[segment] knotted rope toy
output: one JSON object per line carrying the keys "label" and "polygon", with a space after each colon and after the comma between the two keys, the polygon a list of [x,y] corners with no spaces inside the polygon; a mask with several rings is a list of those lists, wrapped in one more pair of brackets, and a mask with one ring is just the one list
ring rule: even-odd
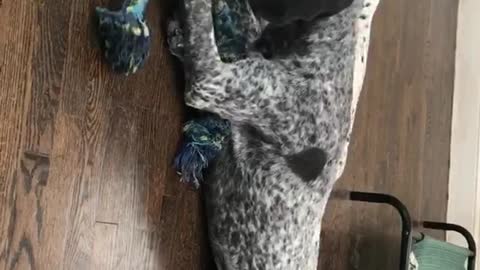
{"label": "knotted rope toy", "polygon": [[[208,114],[192,120],[186,123],[183,132],[184,137],[183,142],[178,151],[174,161],[174,165],[183,182],[190,184],[197,189],[204,178],[203,175],[211,162],[214,161],[222,150],[231,133],[229,122],[215,115]],[[242,14],[246,14],[246,1],[238,0],[217,0],[213,2],[213,18],[216,42],[222,61],[227,62],[233,62],[246,57],[247,35],[247,30],[242,26],[241,19]],[[175,35],[169,37],[170,50],[172,54],[183,60],[182,28],[180,30],[178,21],[172,21],[169,26],[169,33]]]}
{"label": "knotted rope toy", "polygon": [[106,60],[112,67],[114,71],[127,74],[135,73],[138,69],[142,67],[149,54],[150,43],[151,39],[150,35],[150,31],[144,19],[144,15],[148,0],[126,0],[123,4],[121,9],[117,11],[111,11],[107,9],[98,7],[96,9],[99,25],[98,29],[99,35]]}
{"label": "knotted rope toy", "polygon": [[216,158],[223,147],[225,141],[230,135],[230,123],[226,120],[220,118],[214,115],[208,116],[189,121],[184,125],[184,134],[183,143],[176,156],[174,163],[178,173],[182,176],[180,181],[188,183],[198,189],[203,179],[203,175],[204,171],[212,161]]}

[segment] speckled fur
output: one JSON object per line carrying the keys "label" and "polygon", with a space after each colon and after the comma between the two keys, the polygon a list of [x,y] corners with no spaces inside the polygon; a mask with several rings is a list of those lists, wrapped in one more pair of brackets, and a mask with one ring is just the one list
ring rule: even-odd
{"label": "speckled fur", "polygon": [[[190,86],[185,95],[185,100],[188,105],[197,109],[213,112],[232,122],[232,137],[210,172],[204,187],[210,240],[218,270],[258,269],[285,270],[290,269],[313,270],[317,268],[319,249],[321,221],[328,198],[334,184],[344,169],[354,113],[365,72],[371,21],[379,0],[355,0],[351,7],[334,16],[309,22],[302,31],[300,38],[288,47],[288,53],[274,54],[268,61],[252,49],[248,58],[232,63],[223,63],[220,59],[214,38],[211,14],[211,0],[185,0],[185,62]],[[304,181],[287,165],[287,157],[310,148],[318,148],[325,151],[328,160],[319,176],[312,181]],[[261,26],[250,20],[252,33],[258,33]]]}

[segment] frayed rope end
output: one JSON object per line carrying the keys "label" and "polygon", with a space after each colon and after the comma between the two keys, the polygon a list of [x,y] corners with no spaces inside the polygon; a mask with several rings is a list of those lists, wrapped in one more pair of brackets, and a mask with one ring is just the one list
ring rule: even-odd
{"label": "frayed rope end", "polygon": [[181,177],[182,182],[189,184],[198,189],[204,178],[204,173],[210,164],[219,154],[223,148],[223,145],[226,139],[230,134],[230,125],[228,121],[219,118],[215,116],[207,116],[207,117],[187,122],[184,128],[184,141],[177,154],[174,161],[174,165],[178,173]]}

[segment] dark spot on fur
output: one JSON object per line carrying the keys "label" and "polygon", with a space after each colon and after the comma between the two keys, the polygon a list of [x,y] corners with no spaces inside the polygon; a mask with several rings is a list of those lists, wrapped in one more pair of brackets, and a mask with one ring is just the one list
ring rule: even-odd
{"label": "dark spot on fur", "polygon": [[327,161],[327,157],[326,153],[322,149],[316,148],[310,148],[303,151],[286,157],[287,164],[293,172],[297,175],[304,181],[308,182],[314,180],[319,176],[323,169]]}
{"label": "dark spot on fur", "polygon": [[201,100],[205,102],[209,102],[209,99],[206,97],[202,95],[197,95],[197,97]]}
{"label": "dark spot on fur", "polygon": [[215,78],[221,75],[221,73],[217,70],[212,70],[214,71],[210,71],[212,72],[209,76],[213,78]]}
{"label": "dark spot on fur", "polygon": [[265,134],[259,129],[251,125],[244,125],[244,130],[246,133],[246,137],[249,138],[249,143],[256,145],[263,143],[270,144],[270,145],[278,143],[271,137]]}
{"label": "dark spot on fur", "polygon": [[219,267],[221,269],[228,269],[228,267],[225,261],[224,257],[221,252],[218,251],[215,253],[219,254],[215,257],[215,261],[218,265],[216,266]]}
{"label": "dark spot on fur", "polygon": [[314,75],[310,73],[307,73],[303,74],[303,77],[306,79],[313,79],[314,77]]}
{"label": "dark spot on fur", "polygon": [[234,231],[233,233],[232,231],[231,238],[231,243],[233,247],[234,245],[234,247],[238,246],[238,245],[240,241],[240,236],[239,232]]}
{"label": "dark spot on fur", "polygon": [[276,195],[274,198],[274,203],[275,205],[279,205],[281,203],[281,199],[279,195]]}

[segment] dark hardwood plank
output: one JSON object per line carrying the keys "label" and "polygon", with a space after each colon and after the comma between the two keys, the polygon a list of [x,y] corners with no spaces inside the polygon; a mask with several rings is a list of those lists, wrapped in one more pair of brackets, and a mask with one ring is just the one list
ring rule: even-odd
{"label": "dark hardwood plank", "polygon": [[[6,94],[6,100],[2,97],[0,101],[2,108],[0,114],[14,113],[2,118],[4,126],[0,130],[5,152],[0,150],[0,159],[8,157],[10,164],[1,161],[0,191],[1,197],[0,218],[4,223],[0,222],[0,264],[11,269],[26,267],[35,268],[38,263],[37,256],[38,243],[42,240],[42,231],[44,227],[45,209],[42,204],[44,189],[48,182],[53,123],[56,108],[55,104],[56,94],[51,88],[59,80],[53,79],[61,70],[62,53],[60,48],[54,53],[48,50],[47,44],[56,43],[63,35],[56,35],[55,39],[49,36],[51,26],[45,20],[45,8],[38,3],[20,2],[3,3],[0,9],[2,16],[2,28],[0,34],[3,40],[1,52],[2,66],[0,73],[1,92]],[[57,10],[62,6],[58,4],[48,16],[61,21],[62,17]],[[8,146],[16,147],[14,157],[8,154]],[[39,69],[39,63],[46,63],[46,69]],[[5,134],[15,137],[19,140],[4,138]],[[10,120],[15,120],[15,126],[9,126]],[[5,231],[9,232],[6,237],[1,236]],[[11,108],[9,104],[15,104],[16,109]],[[15,174],[8,174],[4,168]],[[45,39],[43,43],[38,42],[41,38]],[[6,197],[10,198],[8,202],[3,201]],[[40,20],[46,24],[37,24]],[[7,95],[15,93],[16,97]]]}
{"label": "dark hardwood plank", "polygon": [[[65,269],[64,258],[69,255],[66,250],[75,250],[74,242],[67,236],[79,226],[71,219],[74,213],[70,211],[72,203],[78,199],[73,197],[74,191],[78,190],[78,186],[85,171],[84,163],[85,159],[82,142],[82,134],[81,121],[77,118],[63,114],[56,115],[54,142],[50,162],[50,170],[47,183],[43,189],[43,193],[40,202],[44,210],[43,219],[44,225],[40,236],[41,240],[34,246],[33,253],[36,258],[37,263],[35,269]],[[82,239],[78,241],[84,241],[83,234]],[[88,262],[82,261],[85,265]],[[75,264],[80,262],[75,261]]]}
{"label": "dark hardwood plank", "polygon": [[191,190],[182,191],[178,199],[179,200],[177,208],[179,212],[177,219],[177,224],[178,230],[175,231],[175,236],[172,247],[172,258],[170,264],[166,269],[177,269],[181,270],[196,269],[206,270],[215,268],[213,264],[207,243],[207,231],[205,225],[203,206],[201,200],[200,194]]}
{"label": "dark hardwood plank", "polygon": [[428,55],[428,61],[425,62],[424,85],[426,93],[425,146],[423,161],[423,181],[421,182],[423,194],[421,208],[422,218],[433,220],[446,218],[446,207],[436,208],[440,205],[445,206],[448,196],[448,180],[446,176],[449,172],[450,139],[452,106],[454,82],[457,15],[458,5],[454,4],[458,1],[444,0],[437,0],[432,6],[426,49],[424,53]]}
{"label": "dark hardwood plank", "polygon": [[131,245],[129,251],[128,257],[130,257],[129,267],[125,269],[159,269],[158,267],[160,262],[157,260],[157,256],[159,245],[159,235],[156,231],[152,231],[136,230],[133,237],[135,244]]}
{"label": "dark hardwood plank", "polygon": [[[449,152],[456,27],[457,1],[422,0],[418,1],[382,1],[373,24],[368,70],[362,95],[359,104],[347,168],[336,188],[390,193],[400,198],[407,205],[414,219],[446,220]],[[327,214],[324,222],[319,269],[396,269],[398,263],[400,227],[398,214],[389,207],[331,200],[327,208]],[[436,232],[434,236],[443,238],[444,234]]]}
{"label": "dark hardwood plank", "polygon": [[93,269],[112,270],[116,269],[113,265],[113,256],[117,232],[117,225],[113,224],[103,223],[97,222],[94,226],[94,232],[95,230],[94,239],[95,239],[92,252],[91,254],[92,258],[92,263],[88,269]]}

